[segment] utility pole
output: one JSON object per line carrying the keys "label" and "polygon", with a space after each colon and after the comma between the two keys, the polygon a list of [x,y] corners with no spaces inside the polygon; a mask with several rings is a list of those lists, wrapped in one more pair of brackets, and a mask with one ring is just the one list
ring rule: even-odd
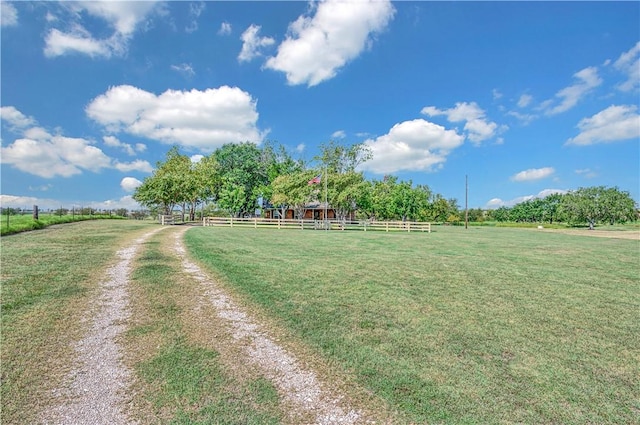
{"label": "utility pole", "polygon": [[468,229],[468,177],[469,176],[465,175],[465,229]]}

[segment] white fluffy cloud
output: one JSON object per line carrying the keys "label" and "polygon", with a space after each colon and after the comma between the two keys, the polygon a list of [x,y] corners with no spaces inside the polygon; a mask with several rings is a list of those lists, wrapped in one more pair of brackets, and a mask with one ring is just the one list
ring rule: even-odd
{"label": "white fluffy cloud", "polygon": [[133,199],[131,195],[127,195],[115,200],[97,201],[93,201],[88,203],[90,207],[95,209],[102,210],[111,210],[115,209],[124,208],[128,210],[138,210],[142,209],[139,203]]}
{"label": "white fluffy cloud", "polygon": [[625,92],[640,88],[640,41],[628,51],[623,53],[614,63],[614,67],[628,76],[627,80],[619,85],[617,86],[620,90]]}
{"label": "white fluffy cloud", "polygon": [[344,130],[338,130],[331,134],[331,138],[336,139],[344,139],[346,136],[346,134]]}
{"label": "white fluffy cloud", "polygon": [[337,71],[349,61],[354,59],[370,44],[372,35],[379,33],[385,29],[396,11],[388,0],[347,1],[328,0],[318,4],[314,16],[301,16],[289,25],[288,34],[285,40],[279,45],[277,55],[268,59],[264,67],[285,73],[289,84],[293,85],[304,84],[314,86],[335,76]]}
{"label": "white fluffy cloud", "polygon": [[176,65],[172,65],[169,67],[173,70],[178,72],[187,77],[191,77],[195,75],[195,72],[191,64],[183,63],[182,64]]}
{"label": "white fluffy cloud", "polygon": [[238,60],[241,62],[246,62],[250,61],[254,58],[261,55],[261,48],[275,44],[275,40],[270,37],[259,37],[258,34],[262,26],[259,26],[252,24],[245,30],[241,36],[243,43],[241,51],[238,56]]}
{"label": "white fluffy cloud", "polygon": [[[153,167],[146,161],[139,160],[127,163],[114,160],[107,155],[90,141],[82,138],[75,138],[51,134],[42,127],[28,127],[36,123],[34,119],[26,116],[12,106],[2,107],[2,118],[21,132],[22,137],[5,147],[0,147],[0,163],[11,165],[22,171],[45,178],[51,178],[56,176],[69,177],[73,175],[81,174],[84,170],[98,172],[103,169],[112,168],[124,171],[134,171],[151,172]],[[121,142],[114,137],[106,136],[105,144],[118,147],[129,146]],[[139,151],[143,150],[144,145],[139,144],[135,146]]]}
{"label": "white fluffy cloud", "polygon": [[554,99],[550,99],[542,103],[541,107],[547,115],[555,115],[567,111],[573,107],[587,94],[602,83],[602,79],[598,75],[597,67],[588,67],[574,74],[574,78],[578,80],[576,83],[557,92]]}
{"label": "white fluffy cloud", "polygon": [[551,167],[543,167],[545,168],[531,169],[525,170],[518,173],[512,176],[511,179],[518,182],[539,180],[546,178],[552,175],[555,171],[555,169]]}
{"label": "white fluffy cloud", "polygon": [[256,109],[256,102],[249,94],[236,87],[223,86],[215,89],[183,91],[168,90],[158,96],[154,94],[129,85],[111,87],[107,92],[93,99],[86,108],[87,116],[104,125],[112,132],[124,131],[131,134],[170,144],[176,143],[210,152],[223,144],[248,141],[260,143],[266,134],[257,128],[258,113]]}
{"label": "white fluffy cloud", "polygon": [[538,118],[538,116],[534,114],[525,113],[521,113],[517,111],[509,111],[508,110],[507,115],[512,116],[518,119],[523,125],[527,125],[531,123],[533,121]]}
{"label": "white fluffy cloud", "polygon": [[19,139],[7,147],[0,148],[2,164],[10,164],[22,171],[49,179],[57,175],[67,177],[81,173],[83,169],[96,172],[111,166],[111,160],[98,148],[91,145],[86,139],[58,136],[52,136],[47,140]]}
{"label": "white fluffy cloud", "polygon": [[139,180],[133,177],[125,177],[121,180],[120,184],[121,188],[127,192],[132,192],[143,183]]}
{"label": "white fluffy cloud", "polygon": [[[90,2],[75,2],[63,3],[64,7],[68,8],[72,17],[67,30],[63,31],[56,28],[51,29],[45,37],[45,45],[44,52],[47,57],[54,57],[71,53],[79,53],[88,55],[92,57],[107,57],[124,54],[127,49],[129,41],[140,23],[144,21],[157,5],[155,1],[133,2],[109,1],[92,1]],[[110,37],[101,39],[96,38],[79,23],[84,12],[94,18],[102,19],[112,28],[113,33]]]}
{"label": "white fluffy cloud", "polygon": [[222,23],[219,30],[218,31],[218,35],[227,35],[231,34],[232,30],[232,26],[230,23],[226,22],[222,22]]}
{"label": "white fluffy cloud", "polygon": [[189,34],[198,30],[198,22],[197,20],[200,16],[206,7],[205,3],[202,1],[198,3],[190,3],[189,8],[189,14],[191,21],[187,27],[185,27],[185,31]]}
{"label": "white fluffy cloud", "polygon": [[527,94],[523,94],[519,99],[517,103],[517,104],[520,108],[524,108],[526,107],[532,102],[533,98],[532,96]]}
{"label": "white fluffy cloud", "polygon": [[149,162],[145,160],[138,160],[140,159],[129,162],[121,162],[117,160],[113,161],[112,168],[116,169],[122,172],[138,171],[140,172],[151,173],[153,170],[153,168]]}
{"label": "white fluffy cloud", "polygon": [[566,144],[573,145],[590,145],[600,143],[607,143],[625,140],[640,138],[640,115],[638,114],[636,105],[613,105],[588,118],[584,118],[577,125],[581,132],[575,137],[567,140]]}
{"label": "white fluffy cloud", "polygon": [[56,208],[56,203],[58,209],[60,205],[60,201],[51,200],[47,200],[46,205],[44,205],[41,201],[43,200],[35,197],[21,196],[10,195],[4,194],[0,194],[0,204],[4,207],[20,208],[29,209],[34,205],[38,205],[40,209],[52,208]]}
{"label": "white fluffy cloud", "polygon": [[14,107],[12,106],[5,106],[0,108],[0,118],[8,124],[12,130],[17,130],[22,129],[35,124],[35,119],[31,117],[26,116]]}
{"label": "white fluffy cloud", "polygon": [[432,171],[442,166],[451,150],[461,145],[464,141],[464,137],[458,134],[453,130],[448,130],[441,126],[422,119],[416,119],[411,121],[407,121],[394,125],[388,133],[375,139],[368,139],[364,143],[371,148],[373,158],[362,165],[363,169],[380,174],[391,173],[401,170],[424,171]]}
{"label": "white fluffy cloud", "polygon": [[486,119],[485,111],[474,102],[469,103],[465,102],[458,102],[453,108],[442,110],[432,106],[424,107],[421,112],[426,115],[431,116],[437,116],[442,115],[446,116],[449,122],[465,122],[464,129],[469,140],[475,144],[479,144],[483,141],[491,138],[508,128],[505,126],[499,127],[496,123]]}
{"label": "white fluffy cloud", "polygon": [[53,57],[63,55],[67,53],[74,52],[82,53],[91,57],[101,56],[108,57],[111,55],[111,50],[107,43],[92,38],[84,28],[75,26],[70,32],[63,33],[57,29],[52,29],[47,35],[45,39],[45,48],[44,52],[46,57]]}
{"label": "white fluffy cloud", "polygon": [[593,178],[598,176],[598,174],[594,171],[588,168],[584,168],[586,169],[576,169],[575,172],[577,174],[583,176],[583,177],[588,179]]}
{"label": "white fluffy cloud", "polygon": [[15,7],[12,3],[3,0],[0,4],[0,25],[3,27],[9,26],[13,26],[17,25],[18,21],[18,13]]}
{"label": "white fluffy cloud", "polygon": [[120,149],[129,155],[132,156],[136,155],[136,151],[139,152],[143,152],[147,147],[143,144],[138,143],[134,146],[120,141],[119,139],[114,136],[104,136],[103,140],[106,146],[118,148]]}

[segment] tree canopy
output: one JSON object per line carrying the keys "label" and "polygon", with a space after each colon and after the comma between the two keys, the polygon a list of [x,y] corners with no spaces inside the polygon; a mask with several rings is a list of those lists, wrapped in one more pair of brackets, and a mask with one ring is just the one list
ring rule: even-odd
{"label": "tree canopy", "polygon": [[588,224],[592,230],[597,223],[605,223],[609,224],[624,223],[639,219],[636,205],[629,193],[616,187],[599,186],[582,188],[562,194],[558,193],[542,198],[530,199],[517,204],[510,208],[502,207],[491,212],[491,218],[500,221],[551,223],[559,221],[574,224]]}

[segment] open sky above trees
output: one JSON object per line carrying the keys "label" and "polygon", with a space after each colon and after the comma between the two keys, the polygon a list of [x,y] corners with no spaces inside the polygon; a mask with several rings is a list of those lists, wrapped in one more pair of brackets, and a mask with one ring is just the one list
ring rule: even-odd
{"label": "open sky above trees", "polygon": [[100,208],[138,208],[131,195],[174,144],[195,161],[226,143],[278,141],[296,158],[312,161],[321,144],[331,140],[348,145],[362,142],[371,148],[373,158],[360,166],[368,178],[380,179],[389,174],[429,187],[446,198],[464,199],[465,174],[469,176],[469,207],[494,209],[534,197],[590,186],[616,186],[640,201],[640,43],[639,2],[371,2],[87,2],[1,2],[1,91],[2,95],[1,196],[2,206],[56,208],[75,204]]}

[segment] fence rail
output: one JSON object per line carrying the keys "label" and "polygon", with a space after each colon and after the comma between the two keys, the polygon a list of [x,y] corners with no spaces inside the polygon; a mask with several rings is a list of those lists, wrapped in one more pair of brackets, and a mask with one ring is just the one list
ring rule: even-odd
{"label": "fence rail", "polygon": [[181,215],[177,215],[173,214],[175,215],[159,215],[158,219],[161,225],[171,225],[175,224],[179,222],[183,223],[183,218]]}
{"label": "fence rail", "polygon": [[296,229],[304,229],[327,230],[331,229],[340,230],[383,231],[426,232],[431,233],[431,223],[425,222],[380,221],[373,221],[365,220],[361,221],[317,220],[271,219],[259,218],[207,217],[203,217],[203,226],[234,227],[251,227],[256,228],[269,227]]}

